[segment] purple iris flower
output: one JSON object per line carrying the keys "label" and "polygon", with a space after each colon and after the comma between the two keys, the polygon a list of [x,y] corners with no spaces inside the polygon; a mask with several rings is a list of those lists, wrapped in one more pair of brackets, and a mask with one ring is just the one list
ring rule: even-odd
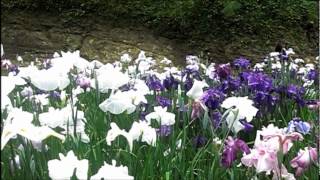
{"label": "purple iris flower", "polygon": [[292,84],[287,87],[286,92],[288,97],[294,99],[299,106],[304,106],[305,104],[305,100],[304,102],[303,98],[305,91],[306,90],[302,87],[299,87],[295,85],[292,85]]}
{"label": "purple iris flower", "polygon": [[145,116],[149,113],[147,112],[142,111],[141,113],[140,111],[140,118],[139,116],[140,120],[141,120],[145,121],[145,119],[146,121]]}
{"label": "purple iris flower", "polygon": [[304,92],[304,88],[301,87],[301,88],[295,85],[292,85],[292,84],[288,86],[287,91],[288,95],[291,96],[298,96],[303,94]]}
{"label": "purple iris flower", "polygon": [[248,69],[250,65],[250,61],[242,57],[239,58],[234,60],[233,63],[234,66],[240,68],[244,69]]}
{"label": "purple iris flower", "polygon": [[287,132],[292,132],[296,131],[303,134],[308,134],[311,128],[310,124],[307,122],[302,121],[301,119],[296,117],[297,118],[293,118],[288,124]]}
{"label": "purple iris flower", "polygon": [[248,154],[250,153],[250,150],[247,144],[242,140],[238,138],[234,139],[233,138],[229,136],[225,143],[224,149],[222,154],[221,163],[224,167],[229,168],[231,167],[233,162],[235,161],[237,157],[237,153],[240,151],[245,153]]}
{"label": "purple iris flower", "polygon": [[310,80],[315,80],[316,81],[319,77],[319,75],[317,71],[313,69],[311,70],[307,73],[307,79]]}
{"label": "purple iris flower", "polygon": [[242,119],[238,121],[244,126],[244,131],[247,132],[251,132],[253,130],[254,126],[246,121],[246,119]]}
{"label": "purple iris flower", "polygon": [[203,116],[204,110],[200,102],[196,101],[194,101],[192,105],[192,108],[191,119],[201,118],[202,114]]}
{"label": "purple iris flower", "polygon": [[16,75],[20,72],[19,67],[19,66],[14,64],[10,64],[8,67],[8,71],[14,73],[12,74]]}
{"label": "purple iris flower", "polygon": [[222,82],[218,88],[225,93],[227,93],[229,91],[234,91],[239,90],[241,83],[240,84],[240,79],[238,78],[232,78],[230,75],[227,79],[227,80],[222,81]]}
{"label": "purple iris flower", "polygon": [[82,89],[86,89],[90,87],[90,79],[82,75],[79,75],[76,79],[76,84],[80,86]]}
{"label": "purple iris flower", "polygon": [[184,68],[186,69],[182,70],[181,75],[182,77],[186,76],[188,79],[188,77],[190,78],[194,78],[198,80],[201,80],[201,76],[198,70],[190,68]]}
{"label": "purple iris flower", "polygon": [[317,110],[320,106],[320,100],[308,100],[307,99],[306,104],[308,107],[308,108]]}
{"label": "purple iris flower", "polygon": [[220,112],[218,111],[213,111],[215,112],[211,113],[211,121],[214,128],[217,128],[221,126],[221,122],[222,116]]}
{"label": "purple iris flower", "polygon": [[[260,113],[267,113],[271,111],[278,101],[280,99],[275,95],[274,95],[270,92],[259,91],[257,92],[256,92],[254,97],[253,99],[255,103],[255,104],[259,109]],[[262,111],[264,112],[261,112]]]}
{"label": "purple iris flower", "polygon": [[187,92],[192,88],[193,84],[193,80],[191,78],[187,77],[185,82],[184,83],[184,87],[186,92]]}
{"label": "purple iris flower", "polygon": [[49,95],[51,97],[55,99],[60,99],[60,95],[62,95],[57,91],[51,91]]}
{"label": "purple iris flower", "polygon": [[184,69],[181,73],[181,77],[184,78],[185,78],[184,84],[184,88],[186,92],[190,90],[192,88],[194,79],[196,79],[200,81],[202,80],[199,71],[191,69],[185,68],[187,69]]}
{"label": "purple iris flower", "polygon": [[254,72],[249,71],[245,71],[243,72],[242,72],[239,74],[241,82],[247,82],[248,78],[251,74],[252,73]]}
{"label": "purple iris flower", "polygon": [[203,136],[198,136],[194,137],[192,141],[194,146],[194,147],[199,148],[204,146],[207,142],[207,138]]}
{"label": "purple iris flower", "polygon": [[283,50],[282,53],[279,54],[279,58],[282,60],[288,60],[289,57],[287,53]]}
{"label": "purple iris flower", "polygon": [[164,90],[164,88],[162,84],[161,83],[160,79],[158,78],[154,75],[150,76],[147,79],[146,83],[149,88],[156,91],[160,91]]}
{"label": "purple iris flower", "polygon": [[272,83],[272,79],[270,77],[263,73],[259,72],[252,72],[250,73],[245,75],[244,78],[246,78],[247,82],[247,84],[251,90],[262,91],[269,91],[273,88]]}
{"label": "purple iris flower", "polygon": [[173,89],[177,89],[178,85],[178,81],[170,74],[170,76],[165,78],[163,81],[163,86],[168,90]]}
{"label": "purple iris flower", "polygon": [[221,79],[225,79],[229,76],[231,75],[231,69],[229,64],[221,64],[216,67],[216,72]]}
{"label": "purple iris flower", "polygon": [[46,94],[48,92],[43,90],[37,89],[36,89],[35,92],[35,94]]}
{"label": "purple iris flower", "polygon": [[170,135],[172,131],[172,127],[171,126],[163,125],[161,126],[160,127],[160,128],[156,130],[158,135],[162,137],[166,137]]}
{"label": "purple iris flower", "polygon": [[171,106],[171,100],[167,98],[161,96],[157,96],[156,99],[159,105],[163,107],[167,107]]}
{"label": "purple iris flower", "polygon": [[213,110],[218,108],[224,99],[225,97],[224,93],[217,89],[209,88],[211,89],[206,90],[203,94],[201,98],[201,100],[208,108]]}

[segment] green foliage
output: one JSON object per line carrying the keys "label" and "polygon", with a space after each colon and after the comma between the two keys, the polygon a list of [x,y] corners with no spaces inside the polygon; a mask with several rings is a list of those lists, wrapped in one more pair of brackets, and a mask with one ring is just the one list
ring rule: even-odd
{"label": "green foliage", "polygon": [[308,23],[314,24],[313,28],[316,29],[318,24],[318,2],[311,0],[275,0],[271,1],[255,0],[179,0],[172,1],[166,0],[158,1],[160,0],[67,0],[63,1],[53,0],[44,1],[40,0],[3,0],[0,7],[5,10],[20,9],[34,10],[62,14],[73,18],[90,14],[108,17],[108,20],[117,20],[122,19],[146,25],[169,37],[185,37],[188,35],[194,35],[192,37],[212,35],[215,37],[234,37],[240,34],[261,35],[265,35],[265,33],[272,33],[276,34],[277,30],[287,28],[305,28]]}
{"label": "green foliage", "polygon": [[225,2],[224,7],[224,9],[222,11],[224,15],[228,17],[233,16],[237,13],[235,12],[241,8],[241,3],[240,3],[237,1],[231,1],[229,2]]}

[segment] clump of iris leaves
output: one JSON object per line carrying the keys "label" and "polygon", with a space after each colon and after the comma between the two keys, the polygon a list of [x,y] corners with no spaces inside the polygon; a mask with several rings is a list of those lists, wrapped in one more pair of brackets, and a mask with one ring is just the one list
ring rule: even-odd
{"label": "clump of iris leaves", "polygon": [[[222,162],[221,155],[224,147],[224,143],[228,136],[240,138],[252,149],[257,130],[272,123],[280,128],[287,127],[291,120],[297,117],[311,124],[311,130],[304,135],[304,140],[296,142],[282,160],[290,173],[294,173],[295,169],[291,168],[288,162],[296,156],[298,151],[308,146],[317,147],[318,137],[318,113],[307,105],[318,99],[318,70],[316,65],[313,78],[314,83],[307,87],[303,87],[304,82],[298,77],[297,72],[289,67],[290,63],[294,63],[294,58],[280,53],[274,57],[268,56],[259,63],[265,65],[263,71],[257,72],[254,65],[247,61],[238,59],[226,65],[214,64],[214,70],[215,76],[213,80],[201,67],[197,69],[191,66],[181,67],[181,79],[167,78],[164,82],[150,75],[143,79],[153,93],[146,95],[147,104],[139,104],[134,112],[130,114],[122,113],[118,115],[103,112],[98,106],[111,95],[111,90],[107,93],[102,93],[95,89],[91,89],[78,95],[78,101],[75,105],[79,110],[83,111],[86,119],[85,131],[91,141],[87,143],[82,142],[79,136],[66,136],[66,140],[62,142],[54,137],[50,137],[42,141],[41,151],[35,149],[29,141],[18,135],[17,139],[11,139],[1,153],[1,178],[6,179],[49,179],[48,166],[48,160],[57,159],[59,153],[66,155],[71,149],[79,159],[89,159],[88,178],[96,173],[104,162],[111,163],[112,158],[120,164],[127,166],[130,174],[136,179],[249,179],[253,177],[260,179],[269,179],[273,177],[262,172],[257,174],[254,167],[239,166],[242,153],[239,153],[230,167],[225,167]],[[128,144],[124,137],[120,136],[111,145],[107,145],[106,136],[112,122],[116,122],[119,127],[129,130],[133,122],[144,118],[146,114],[153,112],[153,107],[162,105],[167,106],[169,112],[175,113],[175,124],[165,133],[158,132],[155,147],[143,142],[134,142],[132,151],[129,150]],[[243,130],[236,134],[230,131],[222,115],[226,110],[220,107],[223,99],[233,96],[247,96],[254,101],[254,106],[260,110],[251,122],[251,128]],[[209,109],[209,113],[204,113],[192,119],[193,101],[186,94],[195,80],[205,80],[209,86],[203,90],[215,89],[217,104]],[[34,124],[38,125],[38,114],[48,111],[48,107],[61,108],[66,105],[54,95],[49,96],[49,106],[40,109],[29,101],[22,101],[21,92],[24,86],[17,86],[9,97],[15,102],[13,106],[21,108],[25,111],[34,113]],[[313,165],[298,178],[303,179],[318,179],[318,168]],[[70,84],[65,88],[66,94],[71,94],[73,88],[79,86],[74,76],[70,76]],[[174,66],[172,65],[163,65],[158,60],[153,71],[162,72],[164,66]],[[256,77],[256,82],[248,83],[245,78],[251,74]],[[55,94],[51,92],[42,92],[30,83],[34,92]],[[281,64],[281,68],[276,69],[271,66],[276,61]],[[123,70],[135,62],[134,61],[123,63]],[[16,155],[20,157],[19,166],[13,161]],[[2,126],[7,114],[3,111],[1,120]],[[7,70],[18,72],[19,66],[15,67]],[[221,145],[212,140],[217,138],[222,141]],[[196,58],[198,65],[204,60]],[[54,92],[59,95],[62,91],[56,90]],[[176,146],[180,139],[181,147]],[[209,63],[204,63],[208,69]],[[182,88],[178,93],[178,86]],[[166,101],[160,98],[170,100],[170,102]],[[77,74],[76,70],[71,73]],[[265,96],[264,100],[261,96]]]}

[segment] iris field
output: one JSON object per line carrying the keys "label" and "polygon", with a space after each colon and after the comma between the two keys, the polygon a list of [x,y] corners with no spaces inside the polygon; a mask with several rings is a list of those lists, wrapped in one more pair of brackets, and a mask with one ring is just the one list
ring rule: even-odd
{"label": "iris field", "polygon": [[319,172],[318,154],[319,130],[319,81],[318,56],[309,63],[302,59],[291,49],[284,49],[280,52],[272,52],[258,63],[253,64],[250,60],[240,57],[227,64],[214,64],[192,55],[186,56],[186,67],[176,67],[169,59],[157,60],[146,56],[143,50],[135,59],[126,53],[113,63],[102,63],[97,60],[89,61],[81,57],[79,51],[56,53],[49,59],[26,62],[20,57],[13,61],[7,60],[1,44],[1,68],[6,74],[1,76],[1,179],[108,179],[112,180],[133,179],[159,179],[163,180],[184,179],[262,179],[287,180],[300,179],[317,180]]}

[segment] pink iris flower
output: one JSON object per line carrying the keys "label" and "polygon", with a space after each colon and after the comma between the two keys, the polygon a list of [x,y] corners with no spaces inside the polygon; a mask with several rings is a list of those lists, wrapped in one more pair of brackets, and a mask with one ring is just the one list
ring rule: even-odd
{"label": "pink iris flower", "polygon": [[317,160],[317,149],[315,148],[309,147],[305,147],[304,150],[300,149],[297,156],[293,159],[290,162],[291,167],[296,168],[296,173],[295,171],[296,176],[300,176],[311,164],[316,162]]}

